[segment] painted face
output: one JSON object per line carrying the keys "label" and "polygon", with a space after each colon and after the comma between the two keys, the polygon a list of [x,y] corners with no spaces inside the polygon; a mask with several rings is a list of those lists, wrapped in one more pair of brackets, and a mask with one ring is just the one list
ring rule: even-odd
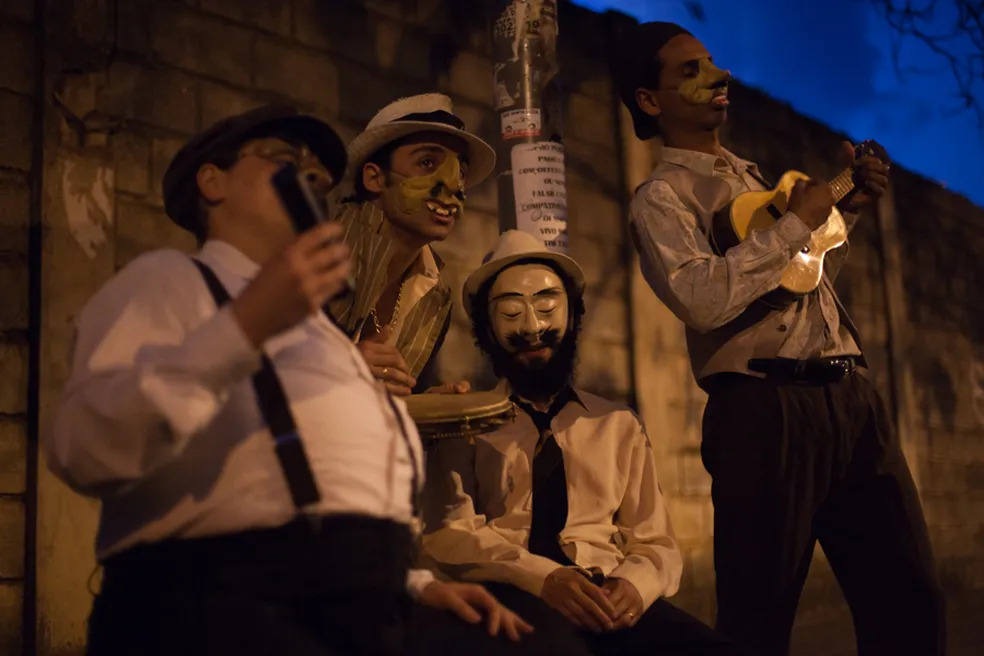
{"label": "painted face", "polygon": [[681,34],[670,39],[659,51],[661,70],[658,89],[640,89],[641,96],[640,107],[650,115],[658,116],[663,131],[682,130],[713,130],[723,124],[727,118],[729,72],[718,68],[713,64],[710,54],[700,41],[688,34]]}
{"label": "painted face", "polygon": [[501,271],[492,286],[489,299],[489,314],[495,339],[503,349],[527,363],[534,361],[548,362],[566,333],[568,322],[568,299],[562,280],[548,265],[534,263],[514,266]]}
{"label": "painted face", "polygon": [[441,133],[424,133],[410,142],[399,146],[392,154],[390,168],[385,177],[386,182],[378,201],[391,226],[412,238],[425,243],[444,240],[450,233],[464,209],[464,182],[467,170],[467,144],[458,137]]}
{"label": "painted face", "polygon": [[[709,57],[702,57],[696,60],[697,75],[689,78],[679,86],[678,91],[686,103],[693,105],[703,105],[712,104],[727,105],[727,83],[731,78],[730,72],[716,67]],[[689,63],[690,68],[693,69],[693,64]]]}
{"label": "painted face", "polygon": [[449,218],[453,221],[462,212],[464,205],[464,195],[463,191],[464,177],[462,173],[460,161],[456,153],[448,153],[439,167],[429,175],[406,178],[400,183],[399,190],[400,208],[404,213],[413,214],[424,208],[442,217]]}

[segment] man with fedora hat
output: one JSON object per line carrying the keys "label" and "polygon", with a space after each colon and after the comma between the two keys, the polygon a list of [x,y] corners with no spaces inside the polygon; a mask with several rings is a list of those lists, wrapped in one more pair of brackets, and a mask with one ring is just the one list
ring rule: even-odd
{"label": "man with fedora hat", "polygon": [[637,654],[732,654],[732,648],[708,627],[663,600],[678,590],[683,565],[658,482],[654,454],[643,426],[630,409],[573,387],[577,345],[584,308],[582,270],[572,258],[546,250],[540,241],[523,231],[506,231],[483,265],[469,276],[464,285],[465,304],[478,346],[491,360],[502,390],[511,396],[518,410],[515,422],[475,438],[473,444],[463,440],[440,440],[428,455],[424,551],[448,573],[465,580],[482,581],[497,596],[535,621],[538,632],[548,632],[561,646],[552,653]]}
{"label": "man with fedora hat", "polygon": [[[441,273],[442,263],[431,245],[447,238],[462,215],[465,205],[465,190],[483,181],[494,169],[495,153],[489,144],[465,129],[463,121],[454,114],[451,100],[442,94],[430,93],[399,99],[380,110],[348,147],[350,167],[346,183],[352,194],[336,208],[337,217],[345,227],[345,238],[351,249],[354,293],[330,303],[330,312],[341,327],[354,339],[376,376],[396,395],[424,391],[431,382],[434,359],[449,325],[452,300],[451,288]],[[467,392],[469,384],[462,382],[437,388],[443,391]]]}
{"label": "man with fedora hat", "polygon": [[164,177],[165,209],[172,220],[195,234],[204,245],[193,258],[169,249],[147,253],[126,266],[91,299],[80,316],[73,370],[44,443],[52,470],[75,489],[102,502],[96,549],[105,574],[89,623],[89,654],[400,654],[408,652],[408,631],[421,649],[448,639],[491,649],[509,644],[488,637],[501,631],[516,639],[530,628],[480,587],[436,582],[429,572],[411,569],[421,467],[420,440],[402,404],[389,396],[346,335],[321,312],[323,303],[343,289],[351,264],[340,224],[322,223],[297,236],[270,180],[285,165],[295,166],[320,200],[344,174],[347,153],[330,126],[285,107],[266,107],[225,119],[190,140],[174,157]]}
{"label": "man with fedora hat", "polygon": [[[861,370],[866,366],[859,336],[832,284],[847,256],[847,244],[827,254],[819,287],[785,305],[765,297],[779,287],[784,270],[810,245],[812,232],[825,224],[835,202],[829,185],[800,182],[791,192],[787,208],[768,229],[754,230],[748,239],[720,253],[709,236],[715,215],[742,193],[769,188],[756,166],[723,148],[718,135],[727,118],[729,73],[716,67],[704,45],[680,25],[656,22],[637,25],[619,39],[613,77],[640,139],[662,138],[660,161],[631,201],[631,229],[643,274],[658,297],[684,322],[694,377],[709,396],[703,415],[701,455],[712,480],[718,630],[766,655],[787,655],[798,602],[818,540],[847,598],[854,620],[859,654],[942,654],[945,650],[943,601],[917,493],[882,399]],[[857,192],[837,204],[850,227],[859,219],[856,212],[873,204],[887,186],[888,165],[871,156],[856,159],[850,143],[844,145],[843,164],[853,166]]]}

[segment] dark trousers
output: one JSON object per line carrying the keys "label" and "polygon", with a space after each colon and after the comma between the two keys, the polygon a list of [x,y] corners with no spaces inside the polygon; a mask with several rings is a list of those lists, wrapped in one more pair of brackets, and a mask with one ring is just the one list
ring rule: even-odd
{"label": "dark trousers", "polygon": [[482,625],[469,625],[448,612],[412,602],[405,590],[406,571],[411,558],[411,538],[406,526],[365,517],[331,517],[314,528],[305,521],[278,528],[196,540],[171,540],[130,550],[106,561],[102,589],[95,601],[89,622],[88,654],[92,656],[207,655],[268,656],[286,654],[301,656],[358,655],[388,656],[400,654],[451,653],[451,645],[471,655],[517,654],[503,638],[491,639]]}
{"label": "dark trousers", "polygon": [[729,641],[695,618],[662,599],[655,601],[633,627],[599,634],[580,629],[569,620],[539,598],[508,584],[486,583],[486,587],[503,602],[535,626],[537,633],[548,635],[549,650],[539,653],[569,656],[585,656],[589,654],[596,656],[730,656],[740,653]]}
{"label": "dark trousers", "polygon": [[857,372],[838,383],[810,385],[779,382],[735,374],[717,375],[710,386],[703,422],[702,458],[713,480],[714,546],[718,608],[717,629],[764,655],[786,655],[796,609],[816,541],[820,541],[852,612],[860,655],[923,656],[943,654],[945,635],[943,599],[934,566],[926,526],[912,479],[885,407],[872,385]]}

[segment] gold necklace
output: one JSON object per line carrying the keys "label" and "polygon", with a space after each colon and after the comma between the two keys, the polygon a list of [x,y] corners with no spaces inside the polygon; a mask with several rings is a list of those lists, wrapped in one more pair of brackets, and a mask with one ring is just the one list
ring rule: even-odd
{"label": "gold necklace", "polygon": [[[402,295],[405,284],[405,279],[400,284],[395,302],[392,316],[388,324],[391,327],[395,325],[399,317]],[[377,334],[382,333],[382,327],[379,322],[376,306],[370,312],[370,316]]]}

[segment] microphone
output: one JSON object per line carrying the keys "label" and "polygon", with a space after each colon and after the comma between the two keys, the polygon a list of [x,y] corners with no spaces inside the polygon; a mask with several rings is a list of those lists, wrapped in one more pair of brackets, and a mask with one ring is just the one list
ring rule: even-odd
{"label": "microphone", "polygon": [[[300,234],[315,226],[328,220],[321,202],[310,187],[304,175],[293,164],[284,164],[272,178],[272,183],[292,223],[296,233]],[[331,299],[342,298],[354,292],[355,288],[355,279],[350,273],[346,278],[344,289]],[[343,237],[337,237],[330,243],[338,243],[342,241]]]}

